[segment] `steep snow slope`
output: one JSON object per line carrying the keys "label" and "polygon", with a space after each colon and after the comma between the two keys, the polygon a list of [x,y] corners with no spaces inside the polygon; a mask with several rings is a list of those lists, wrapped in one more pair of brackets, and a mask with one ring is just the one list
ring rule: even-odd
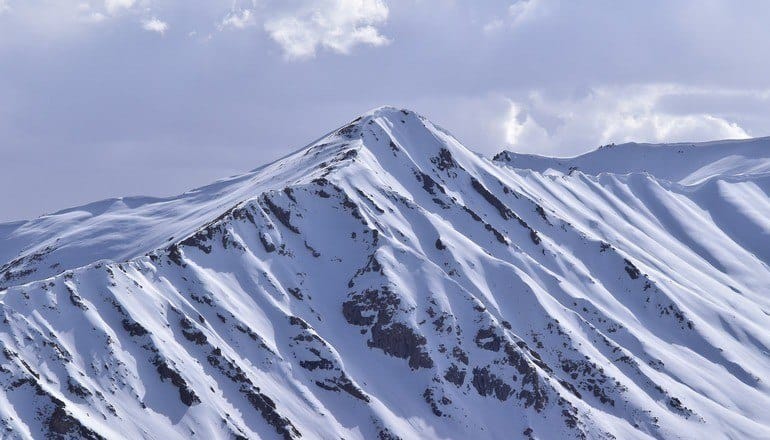
{"label": "steep snow slope", "polygon": [[27,280],[39,279],[101,259],[127,260],[171,243],[191,233],[240,202],[262,192],[282,187],[300,179],[333,155],[331,150],[307,160],[298,153],[249,173],[221,180],[210,185],[190,191],[180,196],[162,199],[145,197],[135,197],[105,200],[43,216],[27,222],[0,224],[0,261],[9,263],[0,268],[0,286],[22,283]]}
{"label": "steep snow slope", "polygon": [[595,175],[602,173],[624,174],[646,172],[660,179],[673,181],[689,185],[699,183],[714,177],[720,178],[761,175],[770,173],[770,137],[744,140],[730,140],[699,143],[655,144],[644,144],[630,143],[618,145],[607,145],[588,153],[571,158],[555,158],[509,152],[505,151],[497,155],[495,159],[510,166],[542,172],[550,170],[566,173],[572,170],[579,170],[585,173]]}
{"label": "steep snow slope", "polygon": [[[0,227],[2,343],[0,414],[9,437],[98,438],[695,438],[767,438],[770,434],[770,390],[765,380],[770,372],[770,176],[761,172],[725,172],[686,186],[672,171],[661,178],[620,167],[595,173],[547,173],[508,166],[473,154],[445,132],[411,111],[383,108],[368,113],[304,149],[266,167],[173,198],[112,200]],[[702,160],[695,151],[688,163],[703,163],[685,176],[721,160],[714,155]]]}

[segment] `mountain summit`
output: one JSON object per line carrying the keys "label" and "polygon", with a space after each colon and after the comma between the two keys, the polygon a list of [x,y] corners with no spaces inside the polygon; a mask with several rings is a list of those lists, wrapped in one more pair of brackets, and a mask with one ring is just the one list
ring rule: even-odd
{"label": "mountain summit", "polygon": [[469,151],[448,133],[410,110],[385,107],[366,113],[306,147],[271,164],[171,198],[129,198],[105,200],[23,222],[0,224],[0,341],[2,345],[0,418],[8,438],[381,438],[741,438],[770,437],[770,295],[770,152],[767,139],[692,145],[628,145],[607,147],[574,159],[558,159],[502,153],[492,160]]}

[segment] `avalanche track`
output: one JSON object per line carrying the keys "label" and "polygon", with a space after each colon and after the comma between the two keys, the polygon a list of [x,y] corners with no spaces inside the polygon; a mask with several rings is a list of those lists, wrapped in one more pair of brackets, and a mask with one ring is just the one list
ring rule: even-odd
{"label": "avalanche track", "polygon": [[307,147],[272,164],[171,198],[123,198],[103,201],[22,222],[0,224],[0,415],[4,438],[297,439],[527,438],[531,439],[770,438],[770,139],[695,145],[612,145],[577,158],[559,159],[503,153],[491,160],[469,151],[445,131],[411,111],[385,107],[369,112]]}

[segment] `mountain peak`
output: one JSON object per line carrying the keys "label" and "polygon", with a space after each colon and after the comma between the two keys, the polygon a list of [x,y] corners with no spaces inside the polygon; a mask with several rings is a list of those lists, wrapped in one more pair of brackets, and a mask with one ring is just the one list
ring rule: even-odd
{"label": "mountain peak", "polygon": [[428,119],[409,109],[390,106],[381,106],[363,113],[348,124],[336,131],[342,130],[348,127],[358,127],[363,128],[377,124],[393,127],[399,124],[407,124],[412,127],[418,129],[428,129],[428,125],[432,125]]}
{"label": "mountain peak", "polygon": [[459,157],[464,155],[464,147],[421,116],[410,110],[385,106],[371,110],[307,146],[276,161],[246,173],[228,178],[187,192],[178,196],[159,199],[144,197],[107,200],[64,210],[29,221],[4,225],[0,230],[0,238],[5,244],[0,250],[0,288],[49,276],[99,260],[127,260],[163,247],[195,232],[237,205],[265,193],[324,179],[336,180],[349,175],[368,176],[385,168],[395,175],[411,175],[411,169],[429,166],[431,159],[450,149]]}
{"label": "mountain peak", "polygon": [[427,121],[427,119],[413,111],[405,108],[401,108],[387,105],[383,105],[372,109],[361,114],[348,123],[344,125],[330,134],[331,135],[345,129],[349,129],[353,127],[362,127],[374,121],[388,121],[394,123],[411,119],[415,119],[423,121]]}
{"label": "mountain peak", "polygon": [[478,156],[471,152],[449,133],[434,124],[423,116],[409,109],[382,105],[363,114],[299,151],[277,162],[281,167],[302,166],[300,162],[312,161],[327,174],[354,162],[365,168],[390,167],[403,167],[409,163],[418,168],[425,166],[440,155],[452,155],[472,161],[478,160]]}
{"label": "mountain peak", "polygon": [[376,107],[368,111],[361,115],[363,117],[380,117],[391,118],[396,117],[400,114],[401,115],[407,116],[411,114],[416,114],[415,112],[409,109],[388,105],[381,105],[383,106]]}

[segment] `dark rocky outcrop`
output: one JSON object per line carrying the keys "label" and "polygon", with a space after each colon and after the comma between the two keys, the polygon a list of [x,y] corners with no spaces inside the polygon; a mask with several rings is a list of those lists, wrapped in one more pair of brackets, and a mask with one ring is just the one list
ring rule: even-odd
{"label": "dark rocky outcrop", "polygon": [[380,289],[368,289],[362,292],[349,295],[350,299],[342,304],[343,315],[350,324],[361,326],[370,326],[371,338],[368,342],[369,347],[378,348],[392,356],[408,360],[409,366],[413,369],[433,367],[433,361],[423,347],[426,345],[426,339],[411,328],[399,322],[394,321],[394,317],[400,303],[400,298],[386,286]]}

